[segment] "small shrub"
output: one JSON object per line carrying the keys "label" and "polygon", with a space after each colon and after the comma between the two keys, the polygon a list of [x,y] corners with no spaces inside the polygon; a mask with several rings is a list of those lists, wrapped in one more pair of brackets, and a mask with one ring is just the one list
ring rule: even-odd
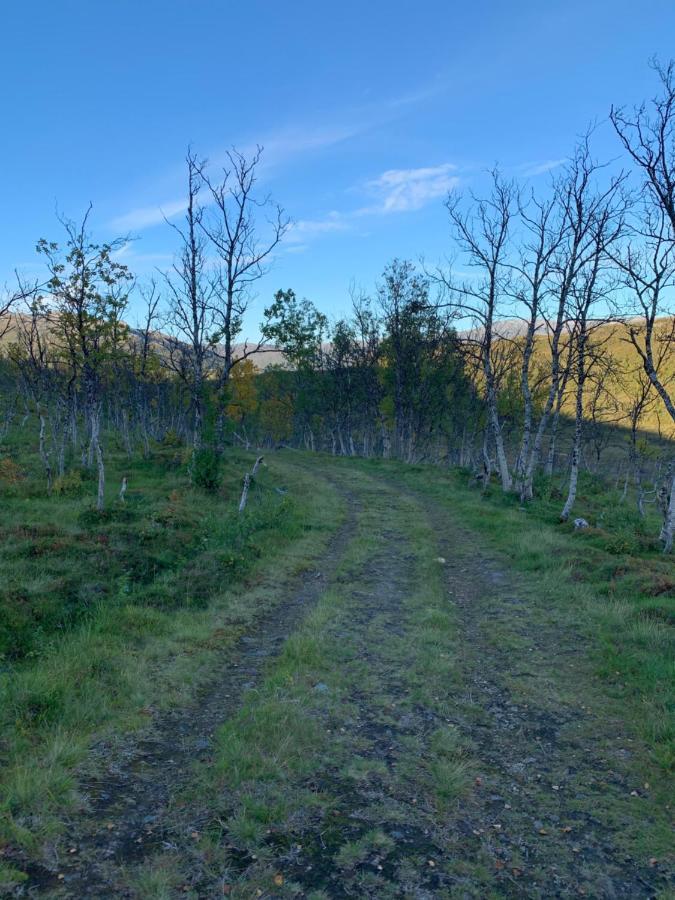
{"label": "small shrub", "polygon": [[61,476],[57,477],[53,484],[53,492],[58,495],[72,497],[81,495],[85,487],[82,471],[81,469],[74,469]]}
{"label": "small shrub", "polygon": [[634,532],[626,530],[620,530],[606,537],[603,542],[603,546],[606,551],[614,555],[634,555],[640,552],[641,548],[641,543],[638,536]]}
{"label": "small shrub", "polygon": [[220,456],[213,447],[204,447],[194,453],[191,463],[192,475],[193,484],[205,490],[210,493],[215,493],[220,486],[222,481],[221,462]]}
{"label": "small shrub", "polygon": [[17,485],[24,480],[24,474],[18,465],[10,457],[0,458],[0,483],[12,487]]}
{"label": "small shrub", "polygon": [[179,447],[183,444],[178,434],[174,430],[170,429],[165,434],[163,438],[161,443],[166,447]]}

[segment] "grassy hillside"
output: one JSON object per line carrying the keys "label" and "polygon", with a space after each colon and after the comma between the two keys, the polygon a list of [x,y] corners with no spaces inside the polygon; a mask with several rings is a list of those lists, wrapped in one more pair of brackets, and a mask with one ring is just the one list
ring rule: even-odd
{"label": "grassy hillside", "polygon": [[[606,381],[606,393],[600,400],[598,421],[629,427],[627,414],[639,388],[639,378],[643,376],[639,356],[628,339],[625,326],[616,324],[601,325],[593,331],[592,341],[611,361],[610,373]],[[660,399],[653,390],[652,395],[654,402],[650,404],[639,424],[643,431],[670,439],[675,438],[675,427]],[[664,383],[672,386],[675,382],[675,347],[671,347],[665,357],[659,373]],[[548,367],[550,359],[550,350],[545,335],[538,335],[534,357],[534,366]],[[655,346],[659,345],[659,334],[664,338],[671,333],[671,319],[663,319],[655,333]],[[600,371],[600,365],[591,370],[586,399],[586,410],[590,414],[595,374]],[[574,414],[574,397],[571,389],[563,406],[563,411],[570,416]]]}

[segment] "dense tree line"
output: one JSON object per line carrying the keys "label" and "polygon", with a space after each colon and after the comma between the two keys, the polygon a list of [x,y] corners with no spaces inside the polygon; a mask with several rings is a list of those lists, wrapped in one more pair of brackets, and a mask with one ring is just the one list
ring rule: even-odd
{"label": "dense tree line", "polygon": [[[79,225],[63,220],[64,244],[41,240],[36,247],[49,273],[41,283],[19,282],[0,304],[4,344],[2,432],[16,421],[37,423],[36,444],[49,492],[74,464],[97,471],[97,507],[103,509],[105,494],[105,435],[116,432],[127,452],[150,452],[151,441],[177,440],[189,447],[189,471],[195,484],[216,485],[219,460],[232,440],[248,446],[286,443],[336,454],[390,457],[409,462],[431,461],[468,467],[485,487],[495,474],[504,492],[517,492],[524,504],[535,499],[537,475],[554,471],[561,422],[569,409],[573,421],[560,518],[567,521],[574,509],[581,467],[605,451],[608,418],[629,425],[623,496],[633,483],[640,512],[649,500],[661,505],[663,548],[672,550],[675,519],[675,461],[665,453],[647,472],[640,428],[646,414],[657,405],[675,426],[672,295],[675,272],[675,69],[654,65],[660,88],[654,100],[634,110],[612,109],[610,119],[625,153],[626,168],[609,167],[594,158],[592,131],[581,140],[541,195],[494,171],[486,196],[451,194],[446,203],[454,265],[432,269],[395,259],[371,294],[353,292],[350,314],[334,322],[291,290],[279,290],[266,310],[259,343],[235,347],[251,297],[290,224],[284,211],[258,192],[259,149],[248,158],[233,149],[218,177],[192,150],[187,155],[186,211],[181,224],[169,223],[178,245],[174,265],[154,282],[139,284],[117,254],[126,239],[99,244],[88,234],[88,213]],[[285,364],[260,370],[254,363],[270,346],[283,352]],[[125,322],[134,291],[145,307],[140,326],[132,330]],[[632,349],[631,363],[616,357],[609,345],[618,334]]]}

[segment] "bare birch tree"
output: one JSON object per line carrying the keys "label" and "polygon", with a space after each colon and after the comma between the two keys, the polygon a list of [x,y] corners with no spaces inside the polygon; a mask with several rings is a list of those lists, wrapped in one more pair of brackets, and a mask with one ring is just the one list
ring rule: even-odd
{"label": "bare birch tree", "polygon": [[520,369],[520,379],[523,402],[523,417],[522,434],[515,472],[521,500],[531,499],[532,489],[532,473],[528,465],[532,450],[534,410],[532,387],[532,359],[535,348],[535,341],[542,328],[542,318],[546,303],[553,286],[551,282],[556,263],[556,256],[564,237],[565,225],[559,214],[559,204],[555,194],[550,198],[541,202],[532,194],[529,205],[520,207],[520,217],[525,229],[525,238],[518,263],[513,265],[518,281],[514,296],[515,300],[526,307],[526,329],[522,344],[522,357]]}
{"label": "bare birch tree", "polygon": [[597,252],[597,225],[603,209],[619,189],[615,179],[610,179],[609,185],[602,189],[596,187],[595,180],[601,167],[591,158],[589,133],[579,142],[562,175],[555,182],[555,199],[559,209],[561,238],[558,243],[552,266],[552,286],[545,303],[540,305],[549,347],[551,369],[548,389],[523,475],[521,494],[523,500],[532,500],[534,475],[539,464],[547,428],[556,409],[560,409],[566,376],[564,361],[569,358],[567,343],[570,334],[569,321],[575,317],[572,303],[578,280]]}
{"label": "bare birch tree", "polygon": [[567,498],[560,515],[561,521],[567,521],[576,499],[585,412],[584,405],[584,393],[593,359],[592,332],[608,321],[608,314],[603,309],[599,314],[594,312],[594,307],[602,302],[605,310],[609,307],[610,285],[608,270],[611,266],[610,254],[612,247],[622,235],[625,222],[625,202],[621,196],[622,176],[612,177],[607,188],[591,195],[589,222],[592,240],[584,267],[578,274],[571,288],[570,298],[574,332],[575,423]]}
{"label": "bare birch tree", "polygon": [[214,274],[207,269],[207,242],[201,226],[204,212],[199,196],[203,181],[203,170],[205,163],[190,150],[186,156],[187,174],[187,204],[183,226],[169,223],[179,238],[180,250],[171,270],[163,275],[168,293],[168,306],[166,321],[169,331],[167,362],[171,369],[188,386],[192,415],[192,437],[193,455],[201,449],[204,424],[204,387],[208,355],[215,328],[214,301]]}
{"label": "bare birch tree", "polygon": [[496,169],[492,174],[492,193],[487,199],[471,198],[473,202],[470,212],[464,212],[459,195],[451,195],[446,203],[456,243],[467,258],[468,265],[476,270],[477,278],[457,283],[452,275],[441,274],[440,278],[448,290],[449,304],[457,316],[472,321],[474,326],[470,340],[477,350],[483,377],[487,413],[496,450],[498,467],[503,491],[509,491],[513,485],[505,448],[498,408],[498,389],[493,357],[495,341],[498,337],[495,328],[508,287],[507,244],[511,223],[518,200],[518,192],[513,182],[505,181]]}
{"label": "bare birch tree", "polygon": [[[648,104],[643,104],[629,112],[622,108],[612,108],[610,117],[618,136],[641,176],[643,197],[642,216],[634,231],[635,237],[621,263],[632,298],[632,307],[626,311],[638,314],[639,320],[627,320],[628,336],[638,354],[646,374],[671,418],[675,423],[675,403],[672,392],[663,375],[662,362],[669,357],[675,344],[675,321],[672,306],[668,306],[673,285],[675,245],[675,62],[671,60],[667,65],[652,63],[660,82],[660,93]],[[675,522],[675,464],[668,479],[661,537],[666,552],[672,551]]]}
{"label": "bare birch tree", "polygon": [[[241,330],[243,317],[250,303],[254,286],[269,269],[273,252],[289,227],[290,221],[283,209],[267,196],[258,197],[257,184],[262,148],[258,147],[249,159],[235,148],[227,152],[227,162],[218,181],[208,176],[202,168],[201,176],[210,191],[211,209],[210,215],[200,217],[199,226],[212,243],[220,262],[220,273],[212,295],[212,313],[216,329],[212,347],[218,355],[219,372],[217,380],[220,396],[218,419],[219,442],[221,442],[225,402],[224,391],[232,369],[236,363],[260,351],[261,343],[247,347],[234,358],[234,343]],[[264,224],[259,219],[266,216]]]}

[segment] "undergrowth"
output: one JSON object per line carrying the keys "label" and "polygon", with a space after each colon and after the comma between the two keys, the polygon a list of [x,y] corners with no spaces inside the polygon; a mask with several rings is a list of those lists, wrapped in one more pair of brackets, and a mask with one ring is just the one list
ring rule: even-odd
{"label": "undergrowth", "polygon": [[[73,469],[47,494],[36,459],[16,453],[28,462],[5,469],[19,475],[1,483],[0,562],[4,575],[0,593],[0,855],[4,845],[33,851],[62,828],[64,811],[78,803],[75,773],[95,735],[123,733],[147,725],[154,709],[185,702],[209,673],[214,654],[221,653],[259,616],[280,600],[283,577],[303,569],[322,548],[340,520],[340,504],[330,487],[318,480],[307,493],[307,477],[300,480],[276,461],[259,471],[243,515],[237,511],[243,473],[251,468],[252,454],[228,449],[223,460],[221,486],[216,494],[190,486],[184,454],[170,444],[155,446],[147,460],[111,452],[108,464],[108,503],[102,514],[94,509],[90,473]],[[129,479],[125,502],[115,499],[122,475]],[[3,448],[6,458],[12,458],[12,446]],[[321,502],[307,503],[308,494]]]}

